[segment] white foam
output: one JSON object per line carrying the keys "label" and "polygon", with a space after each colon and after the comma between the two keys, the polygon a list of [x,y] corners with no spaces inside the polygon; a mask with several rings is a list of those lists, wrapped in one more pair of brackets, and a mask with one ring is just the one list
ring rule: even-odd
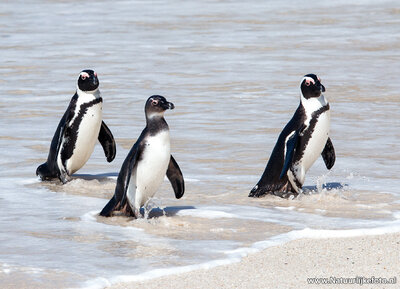
{"label": "white foam", "polygon": [[165,276],[184,273],[202,269],[207,270],[219,266],[227,265],[238,262],[242,259],[239,258],[232,258],[228,259],[220,259],[193,265],[172,267],[168,268],[157,269],[148,271],[141,274],[129,275],[120,275],[109,279],[103,278],[98,278],[87,281],[82,288],[89,289],[97,289],[102,288],[116,284],[121,283],[134,282],[138,282],[158,278]]}
{"label": "white foam", "polygon": [[39,178],[29,178],[25,179],[18,179],[18,182],[23,185],[28,185],[37,183],[41,182]]}
{"label": "white foam", "polygon": [[268,248],[281,245],[291,241],[305,238],[316,239],[341,238],[348,238],[364,236],[380,235],[400,232],[400,221],[396,225],[372,228],[368,229],[334,230],[319,230],[307,228],[300,230],[296,230],[275,236],[263,241],[256,242],[252,246],[248,247],[238,248],[234,250],[229,250],[224,252],[228,258],[224,259],[220,259],[193,265],[172,267],[152,270],[139,274],[117,276],[109,279],[103,278],[98,278],[87,281],[82,288],[89,289],[95,289],[113,285],[119,283],[138,282],[157,278],[170,275],[180,274],[203,269],[207,270],[218,266],[227,265],[240,262],[242,258],[250,254],[256,253]]}
{"label": "white foam", "polygon": [[187,182],[200,182],[201,180],[193,178],[189,178],[185,177],[184,181]]}
{"label": "white foam", "polygon": [[198,206],[193,209],[182,210],[176,213],[180,216],[189,216],[209,219],[228,218],[251,220],[256,220],[261,222],[274,223],[282,225],[290,226],[296,229],[301,229],[313,226],[320,226],[329,229],[333,228],[350,229],[360,227],[365,227],[369,228],[383,225],[391,223],[387,220],[378,220],[354,219],[335,217],[331,217],[301,212],[302,208],[295,210],[282,210],[282,207],[274,208],[262,208],[249,206],[229,205],[225,205],[223,206]]}
{"label": "white foam", "polygon": [[189,209],[185,210],[182,210],[177,213],[177,215],[182,216],[189,216],[203,218],[211,219],[226,218],[236,218],[237,216],[233,214],[227,213],[222,211],[207,209],[201,209],[203,210],[195,209]]}
{"label": "white foam", "polygon": [[296,208],[294,206],[290,206],[286,207],[275,206],[274,208],[281,210],[293,210]]}
{"label": "white foam", "polygon": [[91,211],[87,213],[82,216],[81,215],[81,219],[82,221],[91,222],[96,221],[96,216],[101,212],[97,211]]}

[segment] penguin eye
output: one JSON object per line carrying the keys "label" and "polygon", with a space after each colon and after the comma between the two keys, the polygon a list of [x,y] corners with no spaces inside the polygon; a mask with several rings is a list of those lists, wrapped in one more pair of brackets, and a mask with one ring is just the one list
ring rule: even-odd
{"label": "penguin eye", "polygon": [[152,103],[153,107],[154,106],[158,105],[158,101],[153,99],[151,103]]}
{"label": "penguin eye", "polygon": [[87,77],[84,75],[82,75],[81,78],[83,80],[85,80]]}
{"label": "penguin eye", "polygon": [[311,84],[315,84],[315,83],[314,79],[310,78],[311,77],[306,77],[305,80],[305,84],[306,86],[310,86]]}

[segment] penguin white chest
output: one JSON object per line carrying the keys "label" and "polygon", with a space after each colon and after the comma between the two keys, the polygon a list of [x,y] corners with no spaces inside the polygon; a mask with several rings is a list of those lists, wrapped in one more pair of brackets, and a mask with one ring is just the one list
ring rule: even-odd
{"label": "penguin white chest", "polygon": [[153,136],[148,136],[144,141],[144,146],[142,154],[135,168],[132,172],[131,178],[128,191],[128,195],[132,209],[138,209],[146,203],[157,191],[164,180],[170,159],[170,135],[168,130],[160,132]]}
{"label": "penguin white chest", "polygon": [[79,118],[79,113],[83,113],[82,118],[80,123],[77,129],[75,146],[71,158],[66,162],[68,172],[71,174],[75,172],[81,168],[88,160],[93,152],[99,133],[101,127],[102,117],[102,103],[100,102],[87,108],[86,113],[81,111],[77,112],[77,118]]}
{"label": "penguin white chest", "polygon": [[330,122],[330,111],[328,110],[319,115],[314,128],[310,135],[309,139],[305,148],[302,160],[301,161],[301,165],[305,174],[321,154],[324,148],[326,143],[329,136]]}

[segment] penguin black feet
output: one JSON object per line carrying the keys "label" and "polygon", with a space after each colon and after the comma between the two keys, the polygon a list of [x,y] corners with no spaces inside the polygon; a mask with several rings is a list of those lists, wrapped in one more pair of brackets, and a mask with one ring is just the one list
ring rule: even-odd
{"label": "penguin black feet", "polygon": [[100,216],[107,217],[112,217],[114,214],[114,212],[118,211],[120,212],[115,215],[121,215],[135,218],[136,219],[139,217],[140,213],[138,209],[133,210],[129,204],[128,201],[123,202],[123,204],[119,201],[113,196],[99,214]]}
{"label": "penguin black feet", "polygon": [[259,188],[259,187],[257,184],[250,192],[248,196],[248,197],[252,197],[257,198],[261,197],[269,193],[268,190],[262,189],[264,188]]}
{"label": "penguin black feet", "polygon": [[57,174],[53,172],[50,170],[48,165],[47,162],[42,164],[37,168],[36,173],[36,175],[39,176],[42,181],[47,181],[51,180],[55,178],[57,178]]}
{"label": "penguin black feet", "polygon": [[268,187],[260,187],[257,185],[251,190],[248,196],[249,197],[259,198],[264,196],[267,195],[272,195],[287,199],[293,196],[294,197],[298,197],[299,193],[293,190],[292,187],[289,182],[282,186],[282,187],[271,190],[271,188],[267,186]]}
{"label": "penguin black feet", "polygon": [[62,169],[60,171],[59,177],[58,175],[60,181],[64,184],[65,184],[71,180],[72,179],[70,175],[68,174],[66,170]]}

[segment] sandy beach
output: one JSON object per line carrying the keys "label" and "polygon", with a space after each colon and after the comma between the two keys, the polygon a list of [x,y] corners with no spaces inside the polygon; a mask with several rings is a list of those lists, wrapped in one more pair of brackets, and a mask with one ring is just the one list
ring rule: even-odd
{"label": "sandy beach", "polygon": [[[108,288],[112,289],[133,288],[172,288],[177,289],[186,288],[330,288],[397,288],[400,275],[400,233],[375,236],[367,236],[351,238],[305,239],[295,240],[279,246],[271,247],[258,253],[248,255],[238,263],[221,266],[205,270],[198,270],[181,274],[166,276],[141,282],[122,283]],[[343,278],[354,278],[357,277],[365,278],[362,282],[378,282],[384,278],[391,282],[394,277],[397,284],[339,284],[339,282],[352,282]],[[338,282],[334,284],[326,284],[310,285],[308,278],[328,278],[330,282]],[[314,282],[325,282],[319,279]],[[357,282],[361,282],[359,278]]]}

